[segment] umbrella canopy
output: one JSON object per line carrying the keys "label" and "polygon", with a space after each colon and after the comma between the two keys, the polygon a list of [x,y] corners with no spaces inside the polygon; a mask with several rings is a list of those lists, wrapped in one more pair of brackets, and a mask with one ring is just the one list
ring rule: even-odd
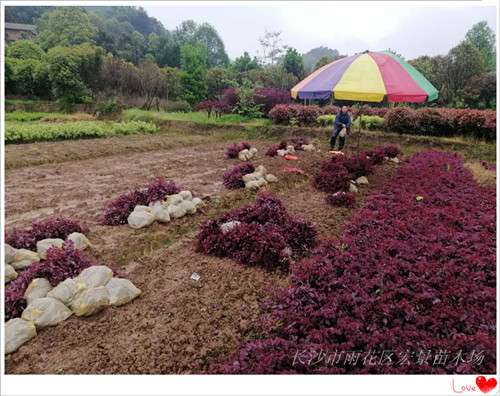
{"label": "umbrella canopy", "polygon": [[314,72],[291,89],[291,96],[296,99],[329,99],[333,93],[333,99],[342,100],[376,102],[407,102],[420,103],[437,99],[438,91],[421,73],[403,59],[388,51],[380,52],[365,52],[337,60],[322,67]]}

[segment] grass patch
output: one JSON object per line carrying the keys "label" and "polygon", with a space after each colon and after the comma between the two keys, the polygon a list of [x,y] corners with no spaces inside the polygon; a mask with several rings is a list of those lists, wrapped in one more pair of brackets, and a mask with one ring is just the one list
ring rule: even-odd
{"label": "grass patch", "polygon": [[122,112],[122,120],[127,121],[137,120],[150,122],[175,121],[185,121],[206,124],[226,125],[237,124],[252,125],[257,126],[272,125],[271,120],[262,118],[260,119],[254,119],[245,117],[235,114],[225,114],[217,118],[211,117],[210,118],[206,112],[190,112],[186,113],[180,112],[170,112],[172,113],[163,112],[149,111],[137,109],[129,109]]}
{"label": "grass patch", "polygon": [[470,170],[474,178],[479,184],[492,185],[496,184],[496,171],[486,169],[481,163],[475,162],[465,162],[465,167]]}
{"label": "grass patch", "polygon": [[34,142],[89,138],[105,137],[117,135],[126,135],[138,133],[155,133],[159,130],[155,124],[141,121],[121,122],[85,121],[79,121],[75,122],[56,123],[36,122],[6,122],[5,135],[5,143],[27,143]]}

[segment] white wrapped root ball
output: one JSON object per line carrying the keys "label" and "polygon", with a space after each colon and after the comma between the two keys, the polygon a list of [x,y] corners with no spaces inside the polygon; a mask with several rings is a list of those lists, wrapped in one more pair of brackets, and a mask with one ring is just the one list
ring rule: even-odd
{"label": "white wrapped root ball", "polygon": [[265,180],[270,183],[273,183],[278,181],[278,179],[275,175],[271,174],[266,174],[265,176]]}
{"label": "white wrapped root ball", "polygon": [[106,285],[113,276],[113,272],[109,267],[102,265],[95,265],[97,266],[92,266],[85,269],[74,279],[77,283],[82,283],[86,289],[88,289]]}
{"label": "white wrapped root ball", "polygon": [[267,184],[267,182],[264,178],[260,178],[262,179],[254,180],[250,181],[245,184],[245,187],[248,189],[258,189]]}
{"label": "white wrapped root ball", "polygon": [[182,217],[186,214],[186,210],[181,206],[182,200],[179,204],[173,205],[169,205],[167,209],[170,217],[174,219],[177,219]]}
{"label": "white wrapped root ball", "polygon": [[5,244],[4,247],[4,256],[5,262],[6,264],[10,264],[15,261],[15,256],[17,251],[18,250],[7,244]]}
{"label": "white wrapped root ball", "polygon": [[18,275],[14,268],[9,264],[5,264],[4,270],[5,282],[6,283],[7,283],[17,278],[18,276]]}
{"label": "white wrapped root ball", "polygon": [[232,220],[222,224],[219,227],[222,233],[225,234],[226,234],[236,227],[242,224],[241,223],[241,222],[236,220]]}
{"label": "white wrapped root ball", "polygon": [[14,352],[22,345],[37,335],[36,328],[33,322],[29,321],[19,318],[15,318],[10,320],[5,323],[5,354],[9,354]]}
{"label": "white wrapped root ball", "polygon": [[36,299],[46,297],[48,293],[53,289],[49,281],[45,278],[36,278],[31,281],[26,290],[24,294],[24,298],[25,298],[28,305]]}
{"label": "white wrapped root ball", "polygon": [[100,311],[110,305],[108,289],[104,286],[100,286],[98,287],[84,290],[75,296],[70,304],[70,308],[76,316],[89,316],[96,313]]}
{"label": "white wrapped root ball", "polygon": [[129,226],[135,229],[139,229],[150,225],[155,221],[155,217],[154,216],[151,212],[147,211],[141,211],[143,210],[137,211],[135,210],[128,216],[127,221],[129,225]]}
{"label": "white wrapped root ball", "polygon": [[46,259],[46,255],[48,250],[52,247],[57,247],[61,248],[65,241],[59,238],[51,239],[53,238],[48,238],[39,241],[36,243],[37,251],[38,256],[42,259]]}
{"label": "white wrapped root ball", "polygon": [[192,200],[192,195],[191,191],[185,190],[181,191],[180,190],[179,194],[182,198],[184,200]]}
{"label": "white wrapped root ball", "polygon": [[82,282],[78,283],[75,279],[69,278],[59,284],[47,293],[47,297],[55,298],[60,301],[65,305],[69,305],[75,296],[82,291],[86,289],[86,285]]}
{"label": "white wrapped root ball", "polygon": [[175,194],[167,196],[167,199],[165,200],[165,204],[167,207],[171,205],[176,205],[182,202],[184,199],[180,194]]}
{"label": "white wrapped root ball", "polygon": [[10,264],[17,270],[21,270],[27,268],[33,264],[34,262],[38,262],[40,259],[39,255],[35,252],[25,249],[17,249],[15,253],[14,260]]}
{"label": "white wrapped root ball", "polygon": [[141,294],[141,290],[136,287],[132,282],[126,279],[120,278],[113,278],[105,285],[109,295],[109,301],[110,305],[114,306],[118,306],[123,305],[131,301]]}
{"label": "white wrapped root ball", "polygon": [[50,297],[45,297],[41,298],[38,298],[31,302],[23,312],[21,317],[25,320],[33,322],[38,329],[50,326],[54,326],[70,317],[73,313],[60,301]]}
{"label": "white wrapped root ball", "polygon": [[196,213],[196,205],[191,201],[186,200],[181,203],[178,206],[185,210],[186,214],[192,214]]}
{"label": "white wrapped root ball", "polygon": [[84,250],[92,246],[91,242],[89,240],[84,234],[76,232],[74,232],[69,235],[68,234],[67,240],[71,240],[74,244],[75,248],[79,250]]}

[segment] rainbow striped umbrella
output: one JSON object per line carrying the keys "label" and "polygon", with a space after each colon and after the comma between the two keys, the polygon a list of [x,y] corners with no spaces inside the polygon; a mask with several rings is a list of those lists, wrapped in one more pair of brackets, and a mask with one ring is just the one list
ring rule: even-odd
{"label": "rainbow striped umbrella", "polygon": [[333,92],[333,98],[339,100],[376,102],[407,102],[420,103],[437,99],[438,91],[424,76],[408,63],[389,51],[373,52],[367,52],[362,53],[337,60],[322,67],[314,72],[291,89],[291,96],[296,99],[329,99]]}

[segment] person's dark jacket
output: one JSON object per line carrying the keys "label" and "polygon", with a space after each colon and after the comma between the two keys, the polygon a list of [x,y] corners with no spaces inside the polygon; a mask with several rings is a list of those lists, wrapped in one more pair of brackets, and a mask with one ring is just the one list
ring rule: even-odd
{"label": "person's dark jacket", "polygon": [[351,119],[350,115],[346,112],[346,113],[339,112],[336,116],[335,121],[335,125],[336,129],[340,129],[342,128],[342,124],[346,125],[347,129],[351,127]]}

